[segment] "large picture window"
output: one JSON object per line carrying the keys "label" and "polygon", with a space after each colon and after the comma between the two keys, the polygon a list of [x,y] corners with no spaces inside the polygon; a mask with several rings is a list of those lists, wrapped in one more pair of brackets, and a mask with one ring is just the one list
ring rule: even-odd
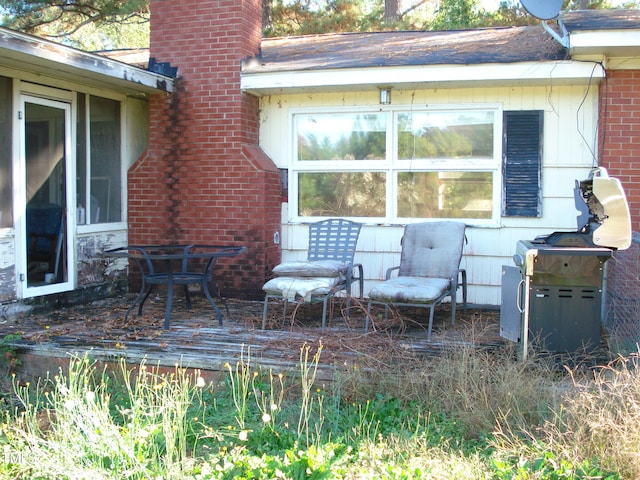
{"label": "large picture window", "polygon": [[294,145],[290,179],[290,201],[293,221],[335,216],[361,218],[390,223],[432,218],[470,219],[480,223],[495,222],[500,211],[499,197],[501,174],[501,149],[500,136],[502,116],[497,106],[474,108],[462,107],[439,109],[336,112],[292,112]]}

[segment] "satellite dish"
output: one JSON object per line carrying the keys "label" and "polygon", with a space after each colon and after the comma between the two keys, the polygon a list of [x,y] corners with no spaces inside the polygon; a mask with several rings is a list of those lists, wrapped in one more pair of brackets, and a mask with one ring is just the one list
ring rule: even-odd
{"label": "satellite dish", "polygon": [[521,0],[521,4],[529,14],[541,20],[550,20],[555,18],[559,15],[563,2],[562,0]]}

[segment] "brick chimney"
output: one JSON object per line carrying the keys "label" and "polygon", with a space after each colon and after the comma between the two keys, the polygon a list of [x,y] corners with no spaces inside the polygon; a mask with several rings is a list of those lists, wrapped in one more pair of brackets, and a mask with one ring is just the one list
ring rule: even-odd
{"label": "brick chimney", "polygon": [[130,244],[167,243],[189,244],[193,243],[246,245],[249,251],[239,258],[222,260],[218,285],[225,296],[249,299],[262,299],[261,286],[280,257],[280,246],[274,243],[274,232],[280,231],[281,183],[279,171],[258,145],[259,100],[240,91],[241,60],[259,53],[262,35],[260,0],[151,0],[151,35],[150,56],[158,62],[167,62],[178,69],[175,93],[168,97],[158,95],[150,100],[150,136],[148,149],[129,171],[129,240]]}

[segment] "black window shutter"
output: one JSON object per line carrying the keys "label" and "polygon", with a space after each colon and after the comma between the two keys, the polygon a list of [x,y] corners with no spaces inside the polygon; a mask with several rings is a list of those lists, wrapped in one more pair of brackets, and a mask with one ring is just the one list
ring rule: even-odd
{"label": "black window shutter", "polygon": [[540,217],[542,213],[542,191],[541,184],[542,162],[543,128],[543,110],[534,111],[505,111],[503,119],[503,201],[502,216]]}

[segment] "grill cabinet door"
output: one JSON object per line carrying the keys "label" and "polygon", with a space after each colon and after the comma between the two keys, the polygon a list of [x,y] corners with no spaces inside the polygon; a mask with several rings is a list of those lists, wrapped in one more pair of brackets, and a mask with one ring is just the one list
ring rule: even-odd
{"label": "grill cabinet door", "polygon": [[501,302],[500,321],[500,335],[504,338],[517,343],[521,342],[522,320],[522,282],[523,278],[520,270],[516,267],[503,265],[502,270]]}

